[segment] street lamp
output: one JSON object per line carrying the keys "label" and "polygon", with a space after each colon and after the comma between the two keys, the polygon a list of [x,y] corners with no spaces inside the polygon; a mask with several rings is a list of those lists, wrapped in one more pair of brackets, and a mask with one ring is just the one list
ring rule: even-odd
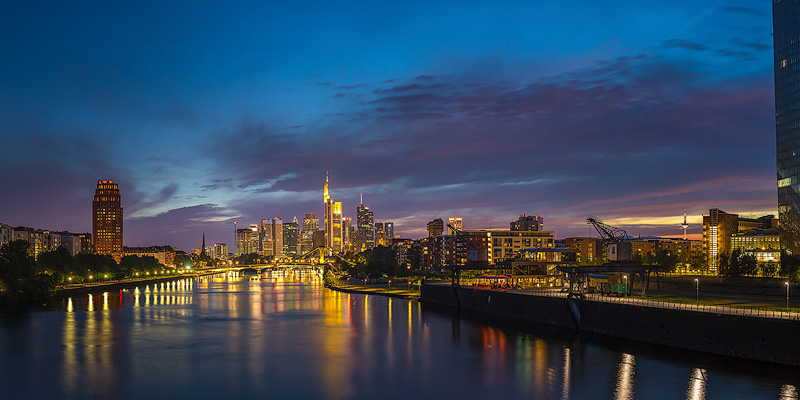
{"label": "street lamp", "polygon": [[696,277],[695,279],[696,285],[696,301],[699,306],[699,281]]}
{"label": "street lamp", "polygon": [[623,277],[624,279],[625,289],[626,293],[625,291],[626,297],[629,293],[629,289],[627,285],[627,275],[624,275]]}
{"label": "street lamp", "polygon": [[786,305],[787,311],[788,313],[789,307],[789,281],[785,282],[786,290]]}

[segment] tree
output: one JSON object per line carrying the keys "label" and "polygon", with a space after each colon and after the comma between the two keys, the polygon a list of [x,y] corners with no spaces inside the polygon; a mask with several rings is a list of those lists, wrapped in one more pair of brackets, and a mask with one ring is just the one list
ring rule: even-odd
{"label": "tree", "polygon": [[41,253],[37,259],[37,263],[40,271],[47,271],[60,276],[57,280],[61,280],[65,276],[69,276],[73,274],[75,270],[75,265],[72,254],[64,246],[59,246],[56,250],[48,252]]}
{"label": "tree", "polygon": [[174,257],[173,264],[179,269],[184,269],[188,266],[189,267],[193,267],[193,263],[191,258],[187,255],[183,254],[179,254]]}
{"label": "tree", "polygon": [[749,253],[743,253],[740,257],[739,263],[741,275],[750,276],[756,276],[758,273],[758,265],[755,256]]}
{"label": "tree", "polygon": [[785,252],[786,251],[781,251],[781,257],[779,273],[780,276],[792,279],[796,278],[800,269],[800,257],[796,255],[791,255]]}
{"label": "tree", "polygon": [[678,256],[672,255],[669,251],[665,250],[659,250],[653,258],[656,265],[660,266],[662,271],[670,272],[674,271],[677,265],[678,261]]}
{"label": "tree", "polygon": [[15,240],[5,243],[0,249],[0,283],[2,287],[2,300],[20,302],[46,302],[53,299],[54,291],[54,284],[50,276],[43,274],[38,274],[38,267],[33,257],[28,254],[30,245],[27,241]]}
{"label": "tree", "polygon": [[708,269],[708,265],[707,254],[701,251],[699,252],[692,252],[690,259],[690,264],[693,269],[698,270],[705,271]]}

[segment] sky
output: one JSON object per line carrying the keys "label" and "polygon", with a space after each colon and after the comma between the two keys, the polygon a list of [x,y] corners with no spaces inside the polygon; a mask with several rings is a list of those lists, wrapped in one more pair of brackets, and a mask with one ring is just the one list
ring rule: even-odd
{"label": "sky", "polygon": [[288,222],[312,211],[323,217],[323,185],[328,171],[332,198],[343,203],[344,215],[355,219],[360,192],[378,221],[394,221],[396,237],[425,237],[425,224],[434,218],[463,217],[465,229],[505,228],[522,214],[544,215],[545,229],[557,231],[557,238],[597,234],[585,219],[593,215],[634,235],[681,236],[684,210],[688,215],[689,234],[698,239],[710,207],[754,217],[777,212],[771,3],[753,0],[647,2],[543,1],[265,2],[0,2],[0,100],[0,224],[91,233],[91,202],[98,179],[119,182],[124,212],[124,245],[133,246],[170,244],[185,251],[215,242],[232,244],[235,219],[240,227],[277,216]]}

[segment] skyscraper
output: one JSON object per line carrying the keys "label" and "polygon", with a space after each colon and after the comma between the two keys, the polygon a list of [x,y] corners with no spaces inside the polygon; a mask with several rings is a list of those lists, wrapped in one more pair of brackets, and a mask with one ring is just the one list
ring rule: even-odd
{"label": "skyscraper", "polygon": [[122,258],[123,252],[123,209],[121,205],[121,196],[117,185],[110,180],[99,180],[97,186],[95,195],[92,203],[93,217],[93,225],[94,248],[98,254],[107,254],[112,256],[118,261]]}
{"label": "skyscraper", "polygon": [[781,236],[781,248],[794,255],[800,255],[800,144],[800,84],[800,61],[797,56],[800,51],[800,0],[773,0],[773,29],[776,126],[778,206]]}
{"label": "skyscraper", "polygon": [[341,252],[343,243],[342,238],[342,203],[333,201],[329,194],[328,183],[328,176],[326,172],[326,181],[324,187],[324,218],[325,240],[326,246],[336,252]]}
{"label": "skyscraper", "polygon": [[362,193],[361,203],[357,208],[357,232],[364,238],[365,248],[370,249],[375,247],[375,235],[374,214],[368,207],[363,204],[363,195]]}
{"label": "skyscraper", "polygon": [[304,215],[301,236],[301,249],[302,253],[306,253],[314,248],[313,241],[313,236],[315,232],[319,230],[319,220],[316,213],[305,213]]}
{"label": "skyscraper", "polygon": [[293,221],[288,223],[283,223],[283,254],[288,257],[296,257],[299,249],[299,225],[298,221],[296,217],[294,217]]}

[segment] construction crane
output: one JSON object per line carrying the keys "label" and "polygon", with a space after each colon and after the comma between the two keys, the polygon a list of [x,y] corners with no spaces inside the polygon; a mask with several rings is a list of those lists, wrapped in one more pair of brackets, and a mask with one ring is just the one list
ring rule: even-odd
{"label": "construction crane", "polygon": [[587,224],[591,224],[596,230],[604,241],[604,242],[609,243],[619,243],[625,241],[628,237],[626,231],[620,228],[615,227],[608,225],[604,223],[596,217],[588,217],[587,220]]}

